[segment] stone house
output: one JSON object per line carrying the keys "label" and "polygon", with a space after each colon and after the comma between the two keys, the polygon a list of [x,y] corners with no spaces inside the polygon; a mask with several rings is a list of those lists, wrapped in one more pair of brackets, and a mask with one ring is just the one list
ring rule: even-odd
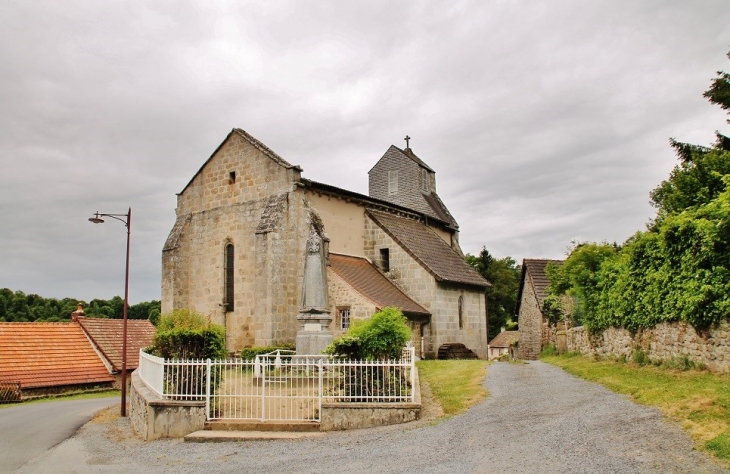
{"label": "stone house", "polygon": [[537,359],[543,347],[547,346],[549,335],[549,330],[547,320],[542,312],[543,301],[547,295],[549,283],[545,268],[551,263],[562,264],[562,260],[534,259],[523,259],[521,276],[515,313],[518,319],[519,337],[519,357],[529,360]]}
{"label": "stone house", "polygon": [[520,335],[519,331],[507,331],[502,328],[502,331],[489,342],[488,351],[488,359],[491,360],[496,359],[504,355],[509,355],[513,357],[516,355],[514,351],[516,350],[519,340]]}
{"label": "stone house", "polygon": [[[303,316],[304,306],[318,313],[317,326],[336,335],[346,330],[353,319],[365,318],[384,306],[397,306],[405,312],[414,335],[414,343],[423,356],[433,356],[441,344],[460,341],[482,357],[486,357],[487,339],[486,281],[465,262],[458,241],[458,225],[436,192],[435,172],[410,150],[391,146],[369,172],[369,196],[305,179],[299,166],[292,165],[242,129],[233,129],[178,195],[175,223],[162,251],[162,313],[182,307],[199,311],[226,328],[228,350],[296,341],[299,333],[312,327]],[[322,255],[322,275],[317,284],[324,287],[324,295],[311,305],[304,301],[311,270],[305,275],[305,262],[314,255]]]}

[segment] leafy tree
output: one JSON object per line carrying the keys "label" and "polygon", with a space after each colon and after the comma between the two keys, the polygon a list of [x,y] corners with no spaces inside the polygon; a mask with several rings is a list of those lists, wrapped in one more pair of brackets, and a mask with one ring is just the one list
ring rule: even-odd
{"label": "leafy tree", "polygon": [[495,259],[484,246],[479,255],[475,256],[470,254],[466,254],[466,261],[471,266],[493,285],[487,289],[488,327],[488,339],[490,340],[498,335],[502,327],[516,328],[511,319],[515,306],[521,273],[520,267],[512,257],[505,257],[501,259]]}
{"label": "leafy tree", "polygon": [[[615,326],[634,330],[655,325],[664,321],[685,321],[699,328],[706,328],[730,317],[730,139],[717,132],[717,141],[711,148],[671,141],[680,161],[671,173],[651,194],[652,204],[658,208],[657,217],[645,232],[636,232],[615,254],[592,243],[576,248],[560,269],[548,273],[553,294],[574,294],[583,298],[585,325],[593,331]],[[705,95],[712,102],[730,112],[730,75],[720,72]]]}
{"label": "leafy tree", "polygon": [[[0,288],[0,321],[13,322],[52,321],[67,321],[71,313],[76,310],[78,303],[82,304],[86,313],[89,317],[109,318],[122,318],[124,305],[121,297],[117,296],[110,300],[94,299],[87,305],[84,301],[73,298],[58,299],[54,298],[47,298],[34,294],[26,294],[21,291],[14,292],[7,288]],[[159,317],[160,307],[160,302],[155,300],[134,305],[130,305],[128,317],[132,319],[149,319],[153,317]]]}

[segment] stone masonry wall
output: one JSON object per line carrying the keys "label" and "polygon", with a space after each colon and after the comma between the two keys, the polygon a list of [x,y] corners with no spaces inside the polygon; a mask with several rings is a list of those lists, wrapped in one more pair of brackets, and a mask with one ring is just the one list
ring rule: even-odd
{"label": "stone masonry wall", "polygon": [[350,315],[351,321],[367,319],[375,313],[376,309],[374,304],[355,291],[330,269],[328,269],[329,299],[331,307],[332,323],[330,327],[335,337],[340,335],[347,331],[341,329],[341,324],[338,313],[338,308],[345,306],[350,307]]}
{"label": "stone masonry wall", "polygon": [[531,360],[536,360],[541,352],[543,340],[543,316],[530,278],[528,273],[522,293],[522,299],[520,303],[520,308],[518,316],[518,324],[520,335],[519,346],[519,355],[522,359]]}
{"label": "stone masonry wall", "polygon": [[652,360],[663,361],[682,357],[686,357],[695,363],[706,365],[710,370],[718,372],[730,372],[730,322],[727,321],[706,332],[699,333],[692,326],[685,322],[662,323],[652,328],[640,330],[634,335],[624,328],[609,328],[598,334],[590,334],[584,326],[567,329],[567,345],[569,351],[576,351],[586,355],[601,357],[617,357],[624,356],[630,359],[635,348],[641,348]]}

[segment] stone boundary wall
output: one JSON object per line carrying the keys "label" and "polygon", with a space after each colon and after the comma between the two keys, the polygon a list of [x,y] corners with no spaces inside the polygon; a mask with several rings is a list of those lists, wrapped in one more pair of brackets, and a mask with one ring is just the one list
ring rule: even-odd
{"label": "stone boundary wall", "polygon": [[[660,323],[652,328],[639,330],[635,335],[623,328],[609,328],[600,333],[591,334],[582,326],[566,329],[567,350],[598,357],[617,357],[624,356],[630,359],[635,349],[640,347],[652,360],[663,361],[685,357],[697,364],[704,364],[710,370],[716,372],[730,372],[730,321],[726,321],[711,329],[698,332],[694,327],[685,322]],[[556,344],[558,334],[562,328],[551,326],[548,330],[550,343]]]}
{"label": "stone boundary wall", "polygon": [[[190,433],[204,429],[206,420],[205,402],[164,400],[159,398],[140,378],[135,371],[132,375],[132,384],[130,392],[130,421],[134,432],[144,440],[152,440],[162,438],[181,438]],[[365,428],[403,423],[416,420],[420,417],[421,405],[420,379],[417,369],[414,365],[414,403],[322,403],[320,431],[333,431]]]}
{"label": "stone boundary wall", "polygon": [[162,438],[180,438],[190,433],[204,429],[206,419],[205,402],[191,401],[177,401],[160,399],[153,391],[148,388],[135,371],[132,375],[132,381],[130,395],[130,422],[135,433],[146,441]]}
{"label": "stone boundary wall", "polygon": [[420,416],[421,402],[420,381],[417,369],[414,365],[414,402],[410,403],[322,403],[320,431],[334,431],[367,428],[381,426],[404,423],[417,420]]}

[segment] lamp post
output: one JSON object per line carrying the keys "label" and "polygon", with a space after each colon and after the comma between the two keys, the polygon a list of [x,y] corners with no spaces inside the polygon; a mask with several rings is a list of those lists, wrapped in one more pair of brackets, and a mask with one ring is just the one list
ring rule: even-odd
{"label": "lamp post", "polygon": [[130,238],[132,212],[130,207],[127,214],[109,214],[96,212],[94,217],[89,218],[89,221],[96,224],[103,223],[102,217],[110,217],[124,223],[127,230],[126,259],[125,282],[125,290],[123,314],[122,366],[121,408],[121,416],[126,418],[126,398],[127,376],[127,331],[128,309],[129,283]]}

